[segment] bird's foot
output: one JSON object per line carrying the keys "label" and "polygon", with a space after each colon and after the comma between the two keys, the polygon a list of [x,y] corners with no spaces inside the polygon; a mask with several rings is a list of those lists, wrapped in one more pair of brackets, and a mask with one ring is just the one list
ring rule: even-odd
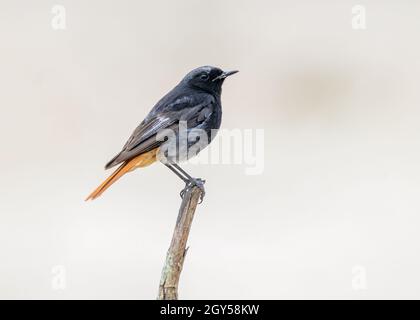
{"label": "bird's foot", "polygon": [[195,186],[196,186],[201,189],[200,202],[198,203],[202,203],[203,200],[205,195],[205,187],[204,189],[205,180],[198,178],[194,178],[196,179],[189,180],[186,184],[183,190],[181,190],[180,195],[182,199],[189,188],[190,189]]}

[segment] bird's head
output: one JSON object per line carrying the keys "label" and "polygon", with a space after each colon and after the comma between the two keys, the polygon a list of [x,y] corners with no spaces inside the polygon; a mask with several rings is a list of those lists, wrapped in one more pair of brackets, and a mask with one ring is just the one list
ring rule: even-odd
{"label": "bird's head", "polygon": [[225,79],[229,76],[234,74],[239,71],[224,71],[219,68],[210,66],[204,66],[195,69],[188,73],[181,82],[182,83],[194,88],[198,88],[206,91],[211,93],[220,94],[222,85]]}

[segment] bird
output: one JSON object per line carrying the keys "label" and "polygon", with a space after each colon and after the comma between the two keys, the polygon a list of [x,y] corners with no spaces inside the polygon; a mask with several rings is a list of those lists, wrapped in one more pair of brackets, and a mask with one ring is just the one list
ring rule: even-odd
{"label": "bird", "polygon": [[220,68],[212,66],[202,66],[195,69],[186,74],[178,84],[158,101],[144,119],[137,127],[124,145],[121,151],[117,154],[105,165],[105,169],[109,169],[118,165],[117,169],[84,200],[93,200],[97,198],[114,183],[124,175],[136,169],[146,167],[159,160],[174,173],[185,183],[185,187],[181,190],[180,195],[184,197],[186,190],[194,185],[201,189],[200,203],[202,202],[205,194],[204,184],[206,180],[192,177],[178,164],[197,154],[211,142],[221,125],[222,115],[222,107],[221,100],[222,86],[226,78],[238,72],[238,70],[224,71]]}

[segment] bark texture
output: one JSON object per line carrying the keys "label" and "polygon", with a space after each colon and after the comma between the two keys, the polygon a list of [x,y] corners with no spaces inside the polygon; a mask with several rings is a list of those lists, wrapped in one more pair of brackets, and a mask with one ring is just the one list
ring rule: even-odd
{"label": "bark texture", "polygon": [[191,226],[197,205],[200,199],[201,191],[199,188],[195,186],[186,190],[179,211],[171,243],[169,248],[167,254],[161,277],[159,288],[158,300],[178,300],[178,287],[180,276],[182,270],[185,257],[188,249],[186,246]]}

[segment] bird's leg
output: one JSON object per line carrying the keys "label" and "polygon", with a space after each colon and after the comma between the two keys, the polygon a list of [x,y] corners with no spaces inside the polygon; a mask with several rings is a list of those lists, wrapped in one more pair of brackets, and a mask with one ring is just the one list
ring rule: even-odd
{"label": "bird's leg", "polygon": [[186,183],[190,182],[189,181],[188,177],[185,177],[174,168],[173,165],[169,164],[170,163],[165,163],[166,166],[173,172],[182,180]]}
{"label": "bird's leg", "polygon": [[180,194],[182,198],[183,197],[188,188],[193,187],[191,186],[196,186],[201,189],[200,204],[203,200],[205,195],[205,190],[204,186],[205,180],[204,180],[200,178],[194,178],[191,176],[177,164],[173,164],[174,168],[176,169],[185,176],[188,180],[184,189],[183,189]]}
{"label": "bird's leg", "polygon": [[201,190],[200,204],[202,202],[205,194],[205,191],[204,186],[205,180],[198,178],[194,178],[191,176],[184,170],[179,166],[176,164],[172,164],[166,163],[165,165],[172,171],[181,179],[186,183],[186,184],[183,190],[181,190],[180,195],[183,198],[187,189],[193,186],[198,186]]}

